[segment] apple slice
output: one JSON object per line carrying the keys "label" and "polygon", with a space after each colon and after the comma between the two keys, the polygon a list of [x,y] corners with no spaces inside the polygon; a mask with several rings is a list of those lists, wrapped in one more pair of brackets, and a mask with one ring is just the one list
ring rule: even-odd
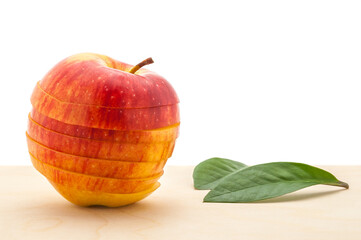
{"label": "apple slice", "polygon": [[31,97],[31,102],[34,108],[40,113],[56,120],[70,124],[84,126],[93,128],[97,128],[113,130],[146,130],[167,127],[179,123],[180,121],[178,104],[160,106],[156,107],[142,108],[122,108],[104,107],[92,105],[79,104],[66,102],[61,101],[48,94],[37,84]]}
{"label": "apple slice", "polygon": [[42,162],[58,168],[73,172],[101,177],[116,178],[124,178],[128,179],[137,178],[147,178],[160,175],[167,160],[163,160],[156,162],[134,162],[116,161],[101,159],[87,158],[64,153],[51,149],[27,137],[27,141],[29,153]]}
{"label": "apple slice", "polygon": [[125,131],[109,130],[96,128],[92,128],[75,125],[68,124],[48,117],[40,113],[33,107],[30,116],[33,120],[46,128],[50,129],[57,132],[67,135],[84,138],[109,141],[124,142],[133,143],[156,142],[164,142],[171,141],[178,137],[179,131],[179,123],[166,127],[158,129],[151,130],[135,131]]}
{"label": "apple slice", "polygon": [[65,187],[74,188],[79,190],[83,190],[96,192],[115,193],[134,193],[138,192],[145,191],[153,186],[163,174],[163,172],[154,177],[149,178],[129,179],[105,178],[76,173],[64,170],[47,164],[37,159],[30,153],[31,160],[35,168],[50,181],[59,184],[63,185]]}
{"label": "apple slice", "polygon": [[56,132],[43,127],[35,122],[30,118],[28,122],[28,130],[27,134],[32,139],[46,146],[55,150],[74,155],[93,158],[99,158],[111,160],[143,162],[147,162],[164,160],[169,158],[173,151],[175,143],[175,138],[173,141],[156,143],[129,143],[105,141],[74,137]]}
{"label": "apple slice", "polygon": [[66,199],[72,203],[77,205],[86,207],[87,206],[100,205],[110,207],[118,207],[128,205],[136,202],[141,200],[145,198],[155,191],[160,185],[158,181],[155,184],[145,191],[127,194],[119,194],[99,192],[80,190],[75,188],[71,188],[51,181],[49,181],[58,192]]}

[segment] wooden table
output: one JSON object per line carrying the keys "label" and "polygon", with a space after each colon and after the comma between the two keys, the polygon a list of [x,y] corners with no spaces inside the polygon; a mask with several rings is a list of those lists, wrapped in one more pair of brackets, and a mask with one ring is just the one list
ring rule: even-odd
{"label": "wooden table", "polygon": [[140,239],[171,240],[183,239],[196,240],[228,239],[262,240],[266,239],[277,240],[289,239],[296,240],[357,240],[361,239],[361,166],[323,166],[324,169],[330,171],[340,179],[350,184],[350,190],[327,186],[316,186],[261,203],[243,204],[201,203],[207,191],[199,191],[192,189],[192,167],[166,166],[164,175],[161,180],[162,186],[148,198],[135,204],[115,209],[100,207],[83,208],[73,205],[62,198],[42,176],[31,167],[13,167],[5,166],[0,168],[0,239],[8,240],[13,239],[57,239],[68,240],[123,239],[136,240]]}

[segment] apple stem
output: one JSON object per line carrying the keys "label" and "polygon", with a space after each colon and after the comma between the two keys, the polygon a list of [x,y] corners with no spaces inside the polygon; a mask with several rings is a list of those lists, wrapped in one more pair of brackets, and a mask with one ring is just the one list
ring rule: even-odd
{"label": "apple stem", "polygon": [[153,59],[152,58],[148,58],[146,59],[134,66],[129,70],[130,71],[128,72],[133,74],[137,71],[142,67],[146,65],[154,63]]}

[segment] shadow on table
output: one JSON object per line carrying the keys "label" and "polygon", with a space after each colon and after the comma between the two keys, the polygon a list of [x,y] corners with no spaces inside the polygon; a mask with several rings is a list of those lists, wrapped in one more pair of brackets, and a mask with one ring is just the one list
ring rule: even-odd
{"label": "shadow on table", "polygon": [[319,198],[320,198],[336,194],[342,191],[347,190],[345,189],[336,189],[334,190],[325,191],[319,192],[308,192],[304,193],[300,192],[295,192],[291,193],[278,197],[270,199],[264,200],[262,200],[254,203],[279,203],[283,202],[302,201],[310,199]]}

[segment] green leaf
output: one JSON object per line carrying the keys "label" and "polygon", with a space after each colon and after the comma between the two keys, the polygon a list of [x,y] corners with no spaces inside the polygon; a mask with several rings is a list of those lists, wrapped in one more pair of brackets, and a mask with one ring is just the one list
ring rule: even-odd
{"label": "green leaf", "polygon": [[223,178],[221,182],[205,196],[204,201],[207,202],[227,202],[236,203],[252,202],[272,198],[296,191],[300,189],[319,184],[323,184],[348,188],[348,184],[340,181],[332,174],[324,170],[306,164],[287,162],[272,162],[274,163],[269,163],[252,166],[241,169]]}
{"label": "green leaf", "polygon": [[247,166],[242,163],[235,161],[227,159],[221,158],[211,158],[204,161],[197,165],[194,170],[193,175],[194,185],[195,189],[206,190],[214,188],[223,178],[232,173]]}

